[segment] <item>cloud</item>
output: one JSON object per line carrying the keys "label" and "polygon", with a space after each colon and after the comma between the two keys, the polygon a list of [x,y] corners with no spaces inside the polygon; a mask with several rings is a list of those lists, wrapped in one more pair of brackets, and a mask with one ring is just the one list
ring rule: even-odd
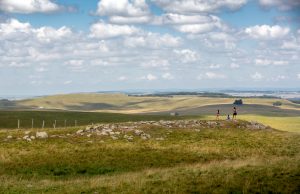
{"label": "cloud", "polygon": [[109,22],[114,23],[120,24],[139,23],[144,23],[148,22],[151,18],[149,9],[148,4],[144,1],[146,0],[120,0],[116,1],[108,0],[102,0],[98,2],[98,7],[96,13],[96,14],[102,16],[108,16],[109,20]]}
{"label": "cloud", "polygon": [[141,79],[148,80],[148,81],[152,81],[157,80],[157,77],[155,75],[149,74],[148,75],[141,77]]}
{"label": "cloud", "polygon": [[195,34],[200,34],[210,32],[215,30],[219,30],[223,31],[228,29],[227,25],[224,24],[219,17],[211,15],[207,16],[191,16],[177,15],[177,17],[168,17],[169,21],[165,19],[165,20],[162,21],[166,24],[172,24],[172,27],[177,30],[184,33]]}
{"label": "cloud", "polygon": [[86,71],[86,67],[84,62],[83,60],[79,60],[73,59],[75,60],[70,60],[65,62],[64,65],[68,67],[68,69],[69,69],[73,72],[84,72]]}
{"label": "cloud", "polygon": [[279,75],[277,76],[272,78],[271,80],[274,81],[279,81],[287,79],[285,78],[287,77],[283,75]]}
{"label": "cloud", "polygon": [[141,47],[157,49],[160,49],[164,47],[177,47],[181,44],[182,40],[180,37],[175,37],[169,34],[163,34],[163,35],[156,33],[152,33],[148,32],[150,33],[145,33],[138,36],[126,37],[124,40],[124,44],[125,46],[134,48]]}
{"label": "cloud", "polygon": [[5,22],[0,24],[0,38],[9,38],[10,35],[15,34],[27,34],[31,33],[31,25],[28,23],[22,23],[15,19],[9,19]]}
{"label": "cloud", "polygon": [[90,36],[94,38],[98,38],[103,39],[111,38],[121,36],[129,36],[135,34],[137,34],[140,30],[137,28],[133,26],[125,25],[118,25],[103,23],[105,22],[101,21],[100,22],[93,24],[90,28]]}
{"label": "cloud", "polygon": [[167,72],[168,73],[164,73],[162,76],[163,79],[170,80],[174,79],[174,76],[171,74]]}
{"label": "cloud", "polygon": [[300,48],[300,37],[298,42],[296,39],[295,39],[288,41],[283,41],[282,45],[281,46],[282,49],[293,50],[299,50]]}
{"label": "cloud", "polygon": [[71,29],[68,28],[64,26],[58,29],[55,29],[51,27],[42,27],[38,29],[35,30],[36,35],[37,37],[40,41],[51,42],[52,40],[56,40],[61,39],[61,38],[70,36],[72,33]]}
{"label": "cloud", "polygon": [[258,25],[250,27],[249,27],[245,29],[245,33],[249,35],[251,37],[255,39],[266,40],[277,39],[282,38],[287,35],[290,31],[291,30],[287,27],[283,27],[276,25],[275,26],[263,25],[260,26]]}
{"label": "cloud", "polygon": [[49,42],[53,40],[58,40],[72,35],[72,33],[71,29],[64,26],[58,29],[57,29],[50,27],[46,27],[34,28],[28,23],[23,23],[15,19],[9,19],[5,22],[0,24],[0,39],[12,39],[17,40],[26,39],[29,37],[33,37],[40,41]]}
{"label": "cloud", "polygon": [[260,59],[255,59],[255,64],[258,66],[263,66],[274,65],[276,66],[287,65],[289,64],[288,61],[280,60],[276,60],[262,59],[258,58]]}
{"label": "cloud", "polygon": [[194,51],[189,49],[184,49],[180,50],[174,50],[174,53],[178,55],[180,59],[183,63],[189,63],[197,61],[199,58],[198,54]]}
{"label": "cloud", "polygon": [[237,69],[241,66],[240,65],[235,63],[231,63],[230,66],[231,69]]}
{"label": "cloud", "polygon": [[141,66],[144,67],[162,67],[164,68],[170,66],[170,64],[168,60],[164,59],[153,59],[155,60],[151,60],[149,61],[143,62]]}
{"label": "cloud", "polygon": [[50,0],[0,0],[0,10],[10,13],[21,13],[25,14],[34,13],[46,13],[58,11],[61,8],[58,4],[54,3]]}
{"label": "cloud", "polygon": [[252,75],[251,76],[252,79],[257,81],[263,79],[263,75],[257,72]]}
{"label": "cloud", "polygon": [[213,72],[206,72],[205,74],[208,79],[223,79],[227,77],[225,75]]}
{"label": "cloud", "polygon": [[300,73],[298,73],[297,76],[298,79],[300,79]]}
{"label": "cloud", "polygon": [[163,10],[174,13],[185,13],[189,14],[194,13],[208,13],[215,12],[221,9],[225,9],[236,10],[238,9],[247,3],[247,0],[209,0],[211,1],[203,0],[152,0],[155,4],[163,9]]}
{"label": "cloud", "polygon": [[36,71],[39,72],[47,72],[48,70],[48,69],[44,67],[43,67],[36,68]]}
{"label": "cloud", "polygon": [[264,7],[267,8],[272,7],[276,7],[280,10],[285,11],[293,9],[300,6],[300,1],[298,0],[259,0],[259,4]]}
{"label": "cloud", "polygon": [[220,73],[212,72],[205,72],[207,73],[198,75],[196,79],[200,80],[207,79],[225,79],[228,77],[225,75]]}
{"label": "cloud", "polygon": [[68,85],[74,82],[71,80],[67,80],[69,81],[66,81],[62,84],[67,85]]}
{"label": "cloud", "polygon": [[121,76],[117,79],[120,81],[124,81],[128,79],[126,76]]}

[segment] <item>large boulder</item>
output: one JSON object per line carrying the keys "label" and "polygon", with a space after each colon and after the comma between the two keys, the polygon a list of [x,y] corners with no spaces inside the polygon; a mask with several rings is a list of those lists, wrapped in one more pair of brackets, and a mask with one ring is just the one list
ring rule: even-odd
{"label": "large boulder", "polygon": [[45,132],[36,132],[36,138],[41,139],[47,139],[48,138],[48,134]]}

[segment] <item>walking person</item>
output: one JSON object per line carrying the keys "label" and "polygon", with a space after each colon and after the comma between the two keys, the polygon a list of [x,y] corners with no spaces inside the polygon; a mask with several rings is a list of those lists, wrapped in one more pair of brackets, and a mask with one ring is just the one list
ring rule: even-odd
{"label": "walking person", "polygon": [[216,120],[219,120],[220,112],[219,108],[217,111],[216,118]]}
{"label": "walking person", "polygon": [[233,109],[233,117],[232,118],[233,120],[236,119],[237,114],[237,110],[235,106]]}

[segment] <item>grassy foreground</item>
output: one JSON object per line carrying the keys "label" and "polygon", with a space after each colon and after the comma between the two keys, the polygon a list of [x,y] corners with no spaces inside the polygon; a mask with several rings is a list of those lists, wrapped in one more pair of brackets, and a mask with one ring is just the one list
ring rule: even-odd
{"label": "grassy foreground", "polygon": [[[241,121],[222,127],[198,129],[180,128],[169,129],[156,126],[140,126],[140,129],[154,137],[148,140],[136,138],[132,143],[123,139],[113,140],[109,137],[95,136],[90,137],[77,135],[65,138],[52,138],[44,140],[36,140],[29,142],[14,139],[25,134],[22,130],[0,130],[0,193],[298,193],[300,189],[300,135],[291,133],[272,130],[252,130],[239,128]],[[47,130],[50,135],[74,134],[78,129],[68,129]],[[163,137],[164,141],[157,141],[155,137]],[[6,140],[7,135],[12,135],[13,139]]]}

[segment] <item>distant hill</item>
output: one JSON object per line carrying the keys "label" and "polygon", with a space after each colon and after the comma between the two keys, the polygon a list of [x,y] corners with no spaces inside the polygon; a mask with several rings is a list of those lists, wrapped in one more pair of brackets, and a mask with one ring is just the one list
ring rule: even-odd
{"label": "distant hill", "polygon": [[[262,98],[254,97],[250,98],[236,97],[225,95],[221,93],[199,93],[179,92],[177,93],[165,93],[161,95],[130,95],[119,93],[107,93],[103,94],[95,93],[85,93],[60,95],[46,96],[23,100],[14,101],[4,100],[0,101],[0,109],[5,110],[17,109],[26,110],[57,110],[80,111],[106,112],[121,113],[163,113],[175,111],[180,111],[185,113],[183,114],[198,114],[203,111],[197,112],[194,111],[202,107],[211,106],[221,107],[221,105],[231,106],[236,99],[243,98],[244,108],[246,110],[252,106],[248,105],[262,106],[270,108],[274,108],[273,103],[278,101],[282,103],[281,107],[277,107],[278,111],[285,112],[285,110],[294,110],[294,112],[300,111],[300,105],[284,99]],[[254,114],[262,111],[256,111],[252,108],[250,113]]]}

